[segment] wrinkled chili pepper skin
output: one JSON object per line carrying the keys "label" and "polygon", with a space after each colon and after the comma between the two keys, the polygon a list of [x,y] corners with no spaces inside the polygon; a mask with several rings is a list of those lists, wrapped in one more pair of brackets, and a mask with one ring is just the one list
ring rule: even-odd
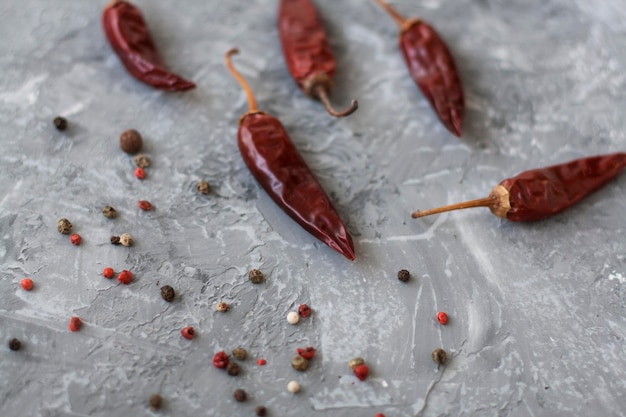
{"label": "wrinkled chili pepper skin", "polygon": [[307,231],[350,260],[355,260],[353,241],[346,228],[325,192],[294,145],[280,121],[272,116],[260,112],[246,115],[241,119],[238,134],[238,146],[244,161],[258,182],[283,210]]}
{"label": "wrinkled chili pepper skin", "polygon": [[145,21],[139,9],[130,3],[123,1],[115,1],[105,8],[102,17],[103,28],[107,39],[129,73],[139,80],[158,89],[168,91],[183,91],[195,88],[195,84],[167,70],[157,50]]}
{"label": "wrinkled chili pepper skin", "polygon": [[626,168],[626,153],[616,153],[612,154],[580,159],[554,166],[526,171],[512,178],[504,180],[500,184],[509,191],[509,203],[511,207],[505,217],[512,221],[536,221],[560,212],[568,208],[587,196],[605,185],[612,180]]}
{"label": "wrinkled chili pepper skin", "polygon": [[461,126],[464,113],[464,96],[461,81],[453,57],[446,44],[432,27],[419,19],[411,19],[404,24],[399,36],[399,44],[410,73],[412,77],[437,114],[444,126],[455,135],[460,137],[462,133]]}
{"label": "wrinkled chili pepper skin", "polygon": [[288,69],[298,85],[306,94],[312,95],[311,84],[318,77],[325,78],[329,84],[335,75],[336,63],[327,36],[315,7],[311,0],[280,0],[278,24],[283,53]]}

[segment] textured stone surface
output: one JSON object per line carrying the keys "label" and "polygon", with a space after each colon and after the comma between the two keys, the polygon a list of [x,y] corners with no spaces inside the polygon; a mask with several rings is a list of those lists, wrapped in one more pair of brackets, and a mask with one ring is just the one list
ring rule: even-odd
{"label": "textured stone surface", "polygon": [[[626,175],[564,214],[533,224],[514,224],[494,218],[485,208],[417,220],[409,218],[412,210],[485,196],[496,183],[523,170],[626,148],[626,20],[624,0],[396,1],[397,10],[408,16],[422,16],[437,28],[457,59],[468,100],[463,139],[459,141],[443,128],[409,77],[396,45],[396,24],[371,0],[317,1],[339,63],[333,100],[339,108],[358,98],[361,108],[347,119],[335,120],[299,91],[285,69],[277,38],[275,1],[138,0],[162,54],[172,69],[197,83],[198,89],[181,95],[154,91],[128,75],[106,42],[100,27],[100,14],[107,1],[27,0],[0,3],[0,342],[0,416],[151,416],[148,400],[157,391],[166,399],[162,415],[192,416],[251,415],[261,403],[275,416],[433,416],[444,415],[519,416],[620,415],[626,407],[625,353],[626,319]],[[301,230],[274,205],[245,168],[236,148],[237,119],[246,109],[244,94],[223,66],[223,54],[234,45],[242,49],[235,62],[252,84],[261,108],[279,117],[335,203],[355,239],[357,261],[351,263]],[[140,130],[151,164],[145,181],[134,178],[134,160],[119,149],[119,134],[130,127]],[[244,346],[250,353],[240,376],[233,378],[210,365],[214,352]],[[318,352],[306,374],[290,369],[290,358],[304,346],[314,346]],[[134,271],[134,280],[128,287],[99,275],[105,266]],[[84,241],[78,248],[56,231],[56,221],[66,216]],[[355,356],[365,357],[372,373],[366,382],[357,381],[346,364]],[[293,327],[284,318],[304,302],[316,312]],[[110,245],[109,236],[128,232],[136,239],[133,248]],[[450,355],[450,364],[437,369],[430,352],[442,346]],[[250,268],[262,269],[267,281],[253,286],[245,275]],[[171,304],[160,299],[162,285],[171,285],[179,295]],[[74,314],[85,321],[81,332],[70,333],[66,325]],[[59,133],[51,122],[57,114],[68,118],[69,129]],[[251,399],[240,405],[231,396],[236,387],[245,389]],[[214,190],[208,197],[197,193],[196,183],[206,179]],[[434,320],[437,310],[448,311],[451,322],[443,328]],[[118,209],[118,219],[106,219],[100,211],[107,203]],[[25,293],[18,284],[27,275],[35,280],[35,290]],[[181,327],[194,326],[197,338],[189,342],[180,336]],[[286,391],[287,382],[296,378],[303,388],[296,396]],[[10,352],[6,343],[15,336],[24,343],[20,352]],[[136,201],[146,199],[156,207],[151,213],[138,210]],[[414,278],[404,285],[395,276],[404,267]],[[225,315],[214,310],[220,300],[233,307]],[[260,356],[268,360],[265,367],[255,365]]]}

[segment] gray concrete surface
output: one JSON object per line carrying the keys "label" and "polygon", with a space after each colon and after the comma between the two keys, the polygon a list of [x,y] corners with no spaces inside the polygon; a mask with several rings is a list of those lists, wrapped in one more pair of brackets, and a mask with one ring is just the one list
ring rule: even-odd
{"label": "gray concrete surface", "polygon": [[[455,55],[468,99],[462,140],[445,131],[411,80],[397,48],[395,23],[372,1],[317,1],[339,63],[333,99],[339,107],[358,97],[361,107],[353,116],[337,121],[326,115],[320,104],[304,97],[286,71],[277,37],[275,1],[138,0],[161,52],[172,69],[197,82],[197,90],[179,95],[155,91],[129,77],[103,36],[99,18],[106,1],[9,0],[0,3],[0,389],[0,416],[149,416],[148,396],[160,391],[167,403],[158,415],[193,416],[254,415],[254,406],[264,404],[273,416],[459,416],[619,416],[626,410],[626,302],[625,175],[565,214],[534,224],[515,224],[494,218],[485,208],[413,221],[412,210],[485,196],[496,183],[519,172],[576,158],[626,149],[626,0],[519,0],[395,1],[398,10],[408,16],[422,16],[437,28]],[[357,259],[353,264],[304,232],[272,203],[244,166],[236,146],[237,119],[246,110],[245,95],[223,65],[223,54],[234,45],[242,49],[236,64],[254,87],[261,108],[279,117],[335,203],[355,240]],[[144,182],[133,177],[133,160],[118,148],[118,135],[128,127],[140,130],[153,163]],[[251,353],[242,375],[233,379],[211,365],[213,353],[242,345]],[[319,353],[306,373],[295,372],[289,363],[297,347],[315,346]],[[77,248],[56,231],[56,221],[67,216],[85,241]],[[133,270],[136,279],[127,287],[99,275],[105,266]],[[363,356],[371,367],[371,378],[360,383],[346,364],[354,356]],[[316,313],[293,327],[284,318],[301,303],[308,303]],[[128,232],[136,238],[133,248],[111,246],[108,236]],[[453,359],[439,370],[429,357],[435,347],[444,347]],[[255,267],[266,272],[267,282],[256,287],[245,280],[246,270]],[[158,288],[169,283],[180,293],[172,305],[162,301]],[[197,195],[194,184],[204,178],[215,188],[211,196]],[[72,314],[86,322],[82,332],[72,334],[66,327]],[[51,120],[59,114],[70,120],[68,132],[56,132]],[[199,336],[190,343],[179,336],[185,325],[195,326]],[[234,388],[245,388],[251,399],[242,405],[231,398]],[[109,203],[121,213],[117,220],[105,219],[99,211]],[[414,279],[405,285],[394,277],[400,268],[410,269]],[[20,337],[25,348],[14,353],[5,346],[10,337]],[[451,323],[444,328],[433,319],[438,310],[448,311]],[[28,275],[37,285],[32,292],[23,292],[18,283]],[[151,200],[156,210],[142,213],[135,205],[139,199]],[[288,381],[299,380],[303,390],[295,396],[285,389]],[[223,299],[233,306],[227,314],[215,312],[215,304]],[[255,365],[260,356],[268,360],[265,368]]]}

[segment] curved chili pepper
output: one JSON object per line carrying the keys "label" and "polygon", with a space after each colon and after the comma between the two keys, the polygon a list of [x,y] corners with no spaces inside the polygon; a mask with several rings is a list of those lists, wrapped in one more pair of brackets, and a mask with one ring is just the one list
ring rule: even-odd
{"label": "curved chili pepper", "polygon": [[183,91],[195,88],[195,84],[167,70],[157,50],[145,21],[140,10],[126,1],[113,0],[105,9],[102,16],[102,23],[107,39],[129,73],[139,80],[158,89],[170,91]]}
{"label": "curved chili pepper", "polygon": [[604,155],[574,160],[566,163],[543,168],[526,171],[512,178],[506,179],[494,188],[487,198],[470,201],[423,211],[417,211],[412,214],[413,219],[433,214],[454,210],[475,207],[488,207],[495,216],[517,222],[540,220],[563,211],[608,183],[621,173],[626,167],[626,153],[616,153],[608,155]]}
{"label": "curved chili pepper", "polygon": [[399,45],[412,77],[437,114],[444,126],[455,135],[460,137],[462,133],[461,127],[464,110],[464,97],[461,81],[453,57],[448,48],[435,29],[420,19],[405,19],[399,13],[383,0],[376,0],[394,19],[400,27],[399,40]]}
{"label": "curved chili pepper", "polygon": [[231,56],[239,52],[234,48],[226,54],[226,63],[231,73],[241,85],[247,96],[250,110],[240,118],[238,133],[238,146],[244,161],[256,179],[274,201],[291,217],[307,231],[349,259],[354,261],[355,255],[352,239],[325,192],[294,145],[283,126],[278,119],[259,110],[253,92],[245,79],[233,66]]}
{"label": "curved chili pepper", "polygon": [[278,24],[284,57],[289,70],[298,85],[307,95],[322,101],[328,113],[336,117],[343,117],[351,114],[358,109],[358,102],[354,99],[349,108],[341,112],[336,111],[332,107],[328,96],[332,87],[336,64],[328,39],[316,9],[311,0],[281,0],[279,8]]}

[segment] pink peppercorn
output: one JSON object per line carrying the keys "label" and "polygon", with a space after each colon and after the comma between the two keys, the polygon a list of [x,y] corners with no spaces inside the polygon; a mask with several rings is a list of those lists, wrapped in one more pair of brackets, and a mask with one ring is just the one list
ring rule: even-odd
{"label": "pink peppercorn", "polygon": [[195,336],[195,329],[191,326],[187,326],[181,330],[181,334],[185,339],[190,340]]}
{"label": "pink peppercorn", "polygon": [[23,289],[27,291],[33,290],[32,289],[34,285],[32,279],[28,278],[24,278],[21,282],[20,284]]}
{"label": "pink peppercorn", "polygon": [[302,357],[307,360],[311,360],[315,355],[316,351],[316,349],[310,346],[303,349],[304,348],[297,348],[297,353]]}
{"label": "pink peppercorn", "polygon": [[312,311],[312,309],[306,304],[301,304],[298,309],[298,313],[299,313],[301,317],[305,318],[311,315]]}
{"label": "pink peppercorn", "polygon": [[144,169],[140,167],[139,167],[135,169],[134,174],[138,179],[142,180],[146,178],[146,173]]}
{"label": "pink peppercorn", "polygon": [[152,210],[152,205],[149,201],[145,200],[141,200],[139,201],[138,202],[138,206],[141,210],[148,211]]}
{"label": "pink peppercorn", "polygon": [[226,368],[229,362],[229,358],[225,351],[220,351],[214,355],[213,361],[213,365],[217,368]]}
{"label": "pink peppercorn", "polygon": [[75,316],[70,319],[69,326],[68,326],[70,331],[75,332],[79,331],[82,325],[82,322],[80,318]]}
{"label": "pink peppercorn", "polygon": [[127,270],[123,270],[118,276],[118,281],[123,284],[128,285],[132,280],[133,276],[132,272],[131,272]]}
{"label": "pink peppercorn", "polygon": [[384,417],[386,416],[382,413],[377,413],[375,417]]}
{"label": "pink peppercorn", "polygon": [[369,373],[369,369],[367,365],[361,364],[363,365],[359,365],[354,368],[354,373],[357,378],[362,381],[363,381],[368,378]]}
{"label": "pink peppercorn", "polygon": [[265,359],[261,358],[257,360],[257,364],[260,366],[263,366],[267,364],[267,361]]}
{"label": "pink peppercorn", "polygon": [[78,234],[72,234],[70,238],[70,240],[72,244],[77,246],[81,244],[82,240],[82,237]]}
{"label": "pink peppercorn", "polygon": [[114,272],[113,268],[107,267],[105,269],[104,267],[102,274],[105,278],[109,279],[113,278],[114,274]]}
{"label": "pink peppercorn", "polygon": [[443,325],[446,325],[448,322],[448,316],[445,312],[441,311],[442,312],[438,312],[437,317],[438,322]]}

